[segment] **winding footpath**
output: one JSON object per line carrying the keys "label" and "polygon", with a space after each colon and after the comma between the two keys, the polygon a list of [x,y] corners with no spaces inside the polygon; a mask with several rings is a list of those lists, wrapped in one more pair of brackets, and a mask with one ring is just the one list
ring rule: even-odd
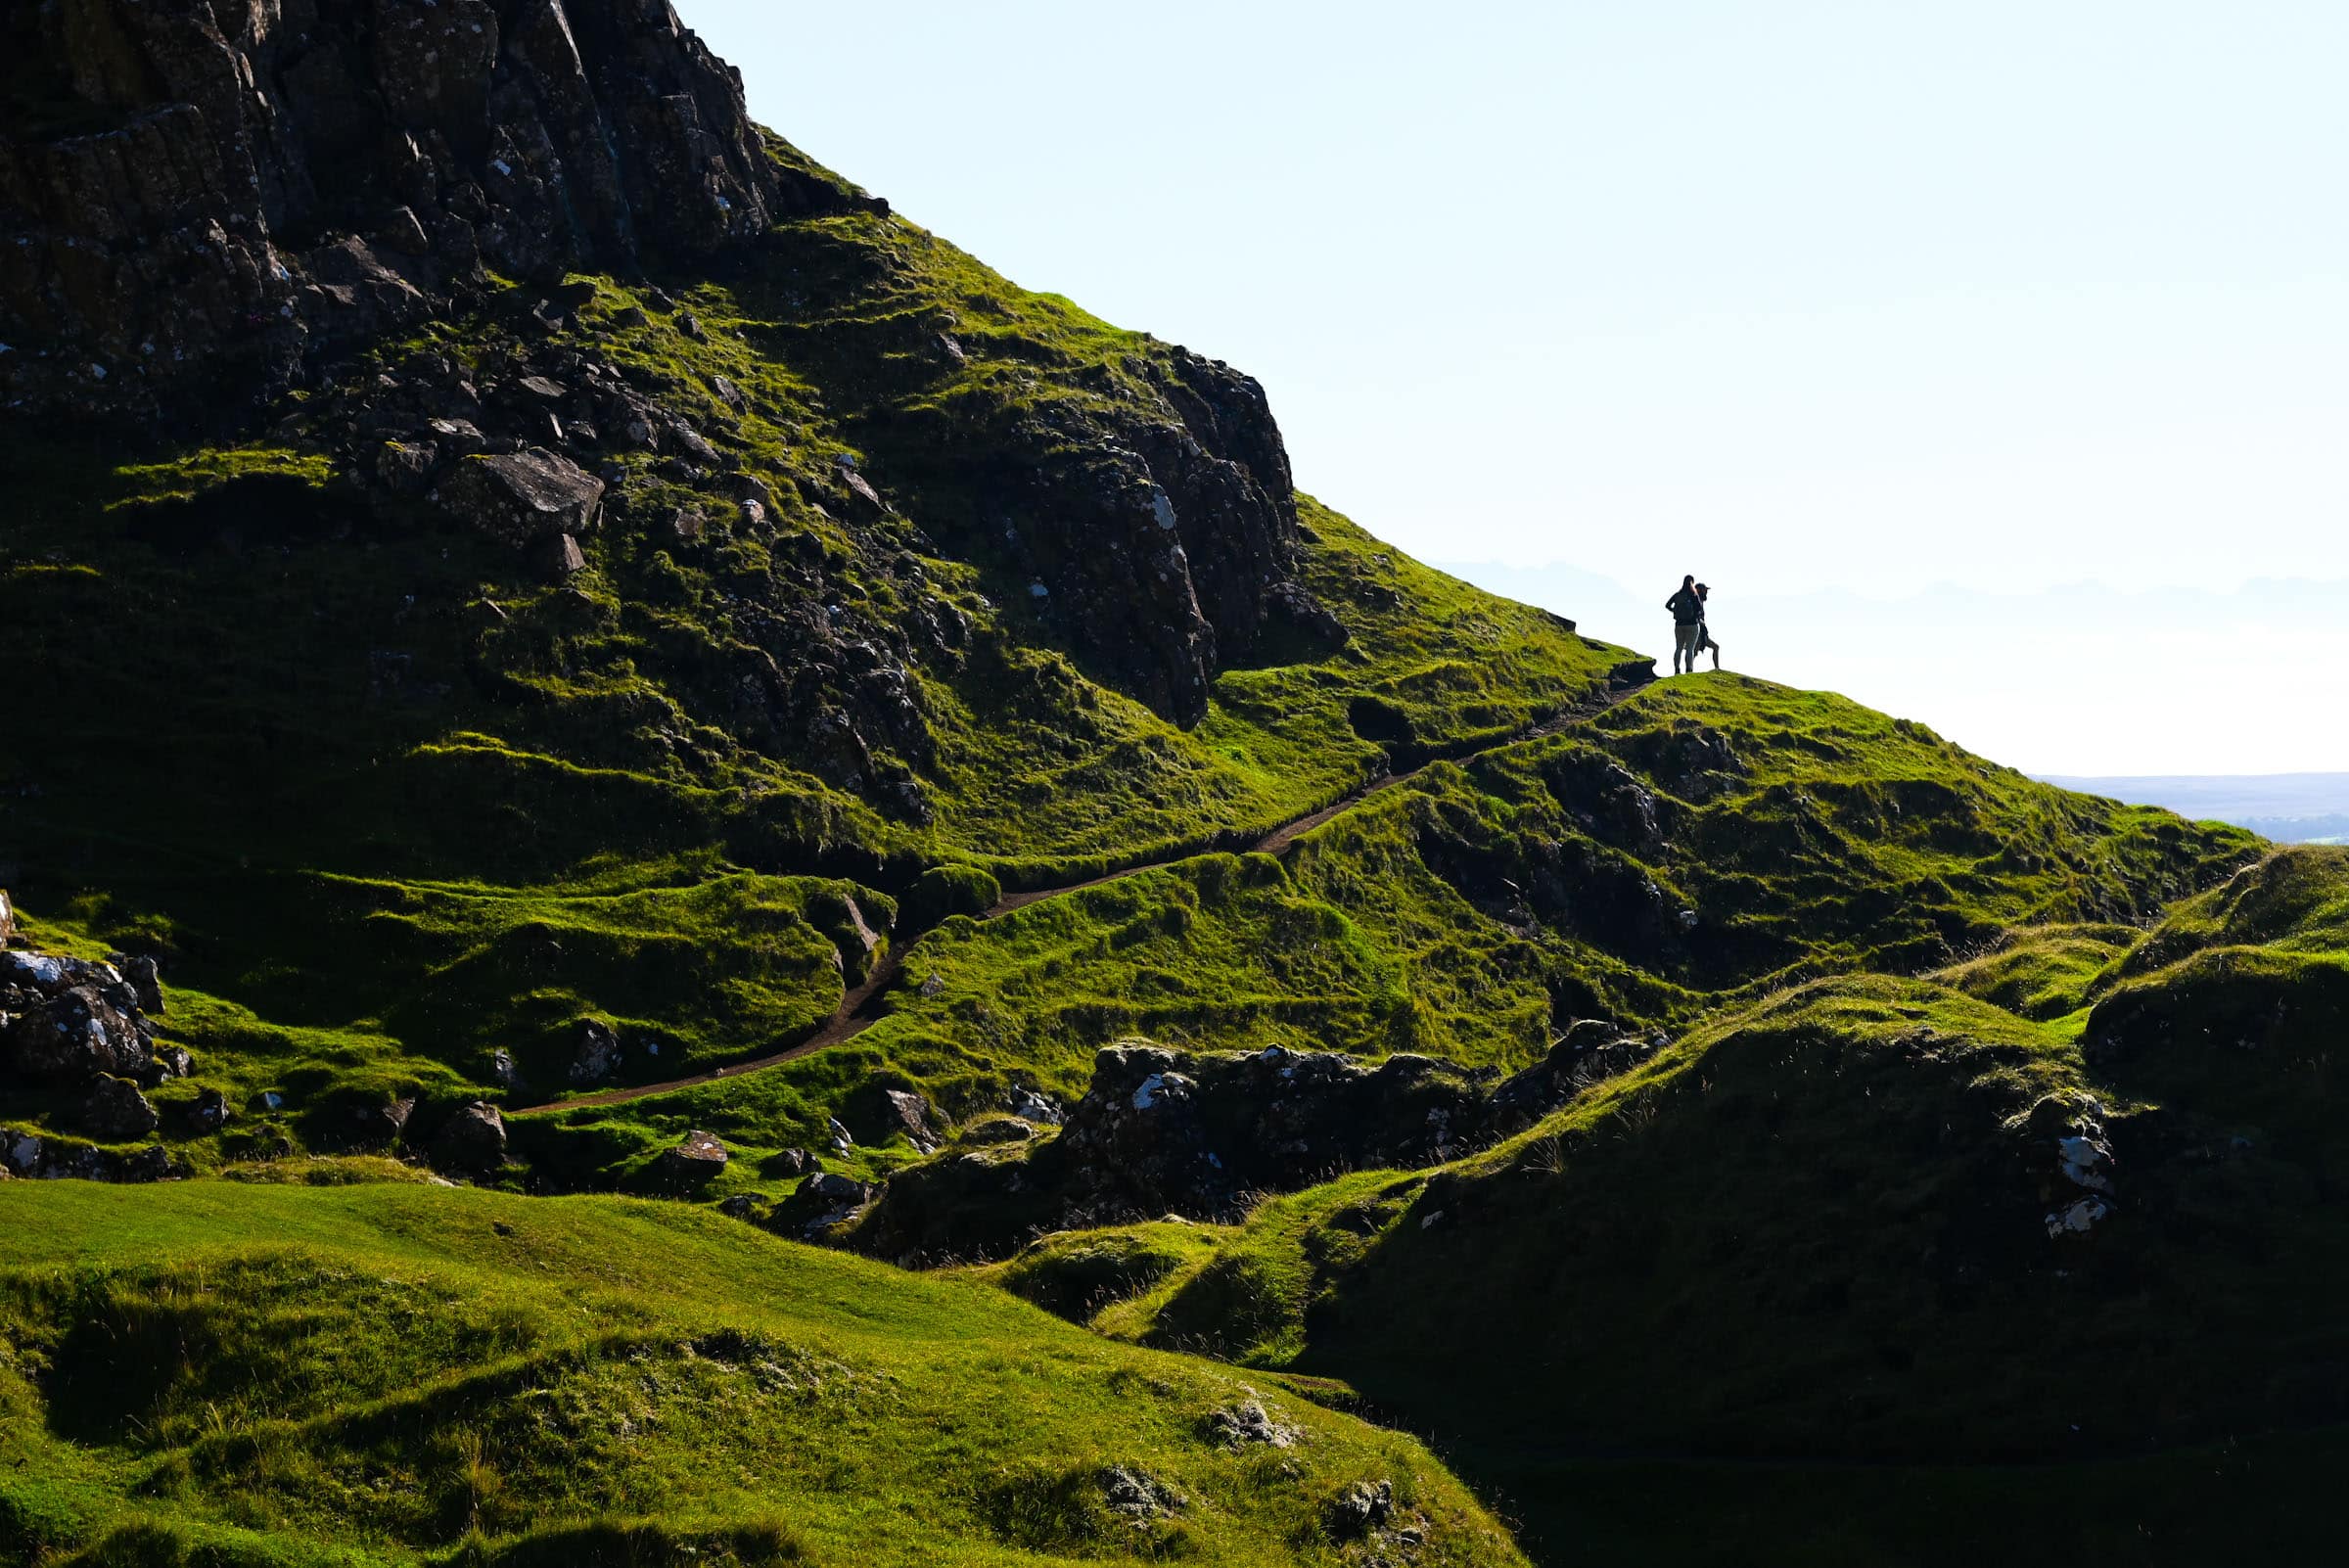
{"label": "winding footpath", "polygon": [[[782,1051],[672,1081],[605,1090],[503,1112],[508,1117],[532,1116],[630,1102],[759,1072],[851,1040],[884,1016],[879,1001],[902,972],[904,953],[894,945],[865,981],[848,992],[831,1016],[809,1038]],[[1416,779],[1440,761],[1463,762],[1518,743],[1554,735],[1588,723],[1653,683],[1652,662],[1642,660],[1650,672],[1626,684],[1602,687],[1596,698],[1485,746],[1453,755],[1436,757],[1405,772],[1386,774],[1369,781],[1329,806],[1281,824],[1243,848],[1241,852],[1278,854],[1303,836],[1380,794]],[[1174,866],[1204,852],[1194,851],[1066,884],[1009,894],[977,918],[989,922],[1034,904]],[[1613,672],[1619,679],[1628,666]]]}

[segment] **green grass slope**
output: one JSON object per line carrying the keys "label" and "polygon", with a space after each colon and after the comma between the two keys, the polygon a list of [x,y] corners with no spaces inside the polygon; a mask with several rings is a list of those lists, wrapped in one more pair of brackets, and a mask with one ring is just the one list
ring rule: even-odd
{"label": "green grass slope", "polygon": [[[926,1091],[952,1116],[984,1115],[1014,1082],[1067,1095],[1082,1092],[1096,1049],[1128,1034],[1198,1048],[1337,1048],[1373,1056],[1407,1049],[1507,1070],[1538,1060],[1569,1019],[1599,1016],[1628,1029],[1679,1031],[1816,975],[1936,969],[2035,923],[2152,918],[2171,899],[2212,884],[2256,852],[2247,834],[2055,791],[1965,754],[1921,728],[1839,699],[1735,676],[1708,675],[1647,687],[1580,728],[1436,766],[1310,832],[1278,856],[1211,854],[987,921],[949,920],[912,945],[883,1019],[853,1043],[872,1073]],[[758,1144],[829,1067],[811,1060],[614,1110],[580,1109],[556,1125],[606,1147],[696,1126]]]}
{"label": "green grass slope", "polygon": [[[601,279],[574,321],[550,337],[529,321],[522,288],[375,354],[330,387],[290,399],[265,440],[122,455],[47,437],[0,439],[0,665],[46,718],[40,742],[0,757],[0,878],[54,941],[157,953],[177,1003],[166,1031],[231,1097],[252,1144],[335,1149],[359,1102],[497,1092],[491,1053],[507,1050],[540,1097],[558,1092],[582,1027],[604,1023],[628,1041],[621,1079],[652,1082],[790,1044],[829,1014],[865,961],[850,907],[882,930],[929,868],[982,865],[1011,887],[1041,885],[1258,833],[1334,800],[1390,764],[1497,737],[1590,695],[1625,655],[1399,556],[1306,498],[1297,579],[1336,616],[1346,646],[1276,640],[1217,677],[1203,721],[1180,728],[1079,660],[985,538],[979,510],[1011,439],[1111,440],[1120,419],[1169,419],[1170,346],[1015,287],[905,220],[866,213],[790,223],[724,278],[668,278],[674,310],[643,284]],[[413,385],[419,360],[450,364],[488,387],[552,354],[606,362],[710,435],[719,471],[631,450],[583,574],[552,583],[510,550],[356,485],[375,453],[340,444],[382,384]],[[751,688],[823,676],[874,650],[899,651],[921,732],[873,732],[868,773],[913,790],[903,809],[775,729]],[[963,358],[909,354],[900,338],[940,312],[954,316]],[[859,512],[839,463],[855,458],[904,508]],[[776,1147],[813,1139],[837,1102],[764,1130]],[[59,1131],[43,1105],[9,1103],[0,1114]],[[698,540],[675,532],[680,512],[708,521]],[[766,496],[758,521],[734,497]]]}
{"label": "green grass slope", "polygon": [[[82,1183],[13,1183],[0,1196],[0,1548],[17,1560],[104,1564],[567,1563],[1017,1564],[1128,1558],[1326,1565],[1371,1560],[1415,1530],[1408,1561],[1461,1566],[1522,1562],[1506,1536],[1419,1446],[1229,1370],[1090,1337],[998,1292],[797,1247],[681,1207],[605,1199],[534,1200],[409,1184],[315,1188],[202,1182],[122,1197]],[[1348,1533],[1332,1503],[1356,1482],[1391,1484],[1395,1512],[1381,1534]],[[1224,1441],[1214,1416],[1257,1400],[1296,1436],[1287,1447]],[[1158,1493],[1165,1506],[1139,1518],[1119,1513],[1102,1478],[1115,1468]]]}
{"label": "green grass slope", "polygon": [[[1442,1438],[1466,1473],[1523,1507],[1539,1558],[1564,1562],[1592,1538],[1671,1560],[1962,1562],[2030,1545],[2096,1560],[2196,1561],[2223,1538],[2296,1554],[2322,1549],[2323,1522],[2290,1497],[2338,1462],[2349,1427],[2339,1298],[2349,1239],[2336,1195],[2349,1159],[2329,1098],[2329,1057],[2346,1018],[2338,928],[2349,859],[2334,850],[2274,853],[2142,933],[2074,925],[2014,933],[2001,950],[1927,979],[1862,977],[1809,983],[1710,1024],[1505,1146],[1436,1173],[1367,1173],[1266,1203],[1245,1224],[1070,1233],[1041,1239],[990,1277],[1106,1334],[1347,1380],[1372,1409]],[[1652,1500],[1697,1487],[1712,1500],[1634,1523],[1584,1491],[1621,1482]],[[2101,1142],[2095,1192],[2062,1170],[2070,1136]],[[2060,1223],[2085,1199],[2099,1205],[2081,1230]],[[2025,1018],[1966,990],[2029,1003]]]}

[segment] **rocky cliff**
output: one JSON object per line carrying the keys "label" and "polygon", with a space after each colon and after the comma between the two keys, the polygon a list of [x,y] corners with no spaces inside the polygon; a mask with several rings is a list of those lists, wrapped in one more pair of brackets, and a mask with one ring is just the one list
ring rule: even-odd
{"label": "rocky cliff", "polygon": [[845,193],[776,165],[746,115],[740,81],[658,0],[43,0],[11,7],[0,188],[0,402],[34,410],[153,412],[230,394],[231,406],[295,383],[323,356],[440,311],[494,273],[539,279],[569,267],[626,268],[651,254],[695,257],[758,235],[778,215],[841,203]]}

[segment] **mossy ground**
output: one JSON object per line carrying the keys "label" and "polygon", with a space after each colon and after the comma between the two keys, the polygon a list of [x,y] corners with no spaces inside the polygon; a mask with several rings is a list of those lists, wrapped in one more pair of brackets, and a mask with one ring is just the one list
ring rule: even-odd
{"label": "mossy ground", "polygon": [[[1355,1480],[1387,1480],[1429,1533],[1420,1562],[1456,1565],[1520,1563],[1506,1537],[1418,1445],[1195,1360],[1130,1350],[1074,1329],[996,1291],[798,1247],[692,1209],[607,1199],[532,1200],[395,1183],[305,1189],[206,1182],[122,1197],[87,1184],[0,1185],[0,1549],[96,1563],[726,1562],[991,1564],[1138,1558],[1335,1565],[1363,1559],[1364,1545],[1329,1538],[1326,1500]],[[1258,1396],[1306,1435],[1292,1450],[1224,1450],[1207,1432],[1211,1413]],[[1133,1525],[1108,1510],[1095,1476],[1110,1464],[1143,1472],[1187,1499],[1174,1513]]]}

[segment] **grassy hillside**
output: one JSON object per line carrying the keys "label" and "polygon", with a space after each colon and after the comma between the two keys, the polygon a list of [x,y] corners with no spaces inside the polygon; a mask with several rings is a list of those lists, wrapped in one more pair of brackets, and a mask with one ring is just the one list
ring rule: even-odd
{"label": "grassy hillside", "polygon": [[[2329,1050],[2343,1023],[2337,925],[2349,857],[2302,849],[2276,853],[2144,932],[2067,926],[2016,933],[1999,951],[1928,979],[1855,978],[1803,985],[1691,1033],[1653,1060],[1490,1153],[1432,1173],[1367,1173],[1267,1203],[1242,1226],[1166,1226],[1048,1236],[990,1276],[1114,1336],[1346,1379],[1371,1408],[1446,1438],[1470,1475],[1522,1502],[1545,1561],[1592,1529],[1691,1560],[1714,1560],[1758,1527],[1773,1546],[1744,1560],[1966,1561],[2028,1538],[2102,1559],[2193,1561],[2221,1515],[2246,1540],[2305,1552],[2323,1533],[2303,1507],[2249,1521],[2232,1509],[2281,1497],[2334,1461],[2349,1415],[2336,1299],[2349,1241],[2333,1193],[2345,1159],[2329,1098]],[[1618,1474],[1652,1496],[1681,1485],[1726,1486],[1731,1499],[1642,1532],[1612,1524],[1574,1489]],[[1888,1489],[1828,1529],[1787,1497],[1855,1499],[1881,1473]],[[2065,1172],[2066,1138],[2085,1138],[2093,1185]],[[1964,992],[2023,1002],[2028,1018]]]}
{"label": "grassy hillside", "polygon": [[[1521,1563],[1505,1535],[1417,1444],[1322,1409],[1272,1382],[1092,1338],[998,1292],[801,1248],[680,1207],[611,1200],[535,1201],[402,1183],[321,1188],[203,1183],[143,1193],[135,1204],[82,1183],[0,1184],[0,1549],[39,1560],[104,1563],[667,1563],[1004,1564],[1132,1558],[1282,1564],[1362,1562],[1416,1531],[1410,1561],[1457,1565]],[[1360,1481],[1392,1487],[1393,1518],[1372,1532],[1349,1531],[1338,1498]],[[1257,1403],[1282,1431],[1280,1444],[1224,1437],[1218,1414]]]}
{"label": "grassy hillside", "polygon": [[[166,1030],[245,1114],[230,1150],[340,1146],[359,1108],[408,1094],[501,1096],[491,1053],[507,1050],[538,1099],[561,1091],[579,1033],[592,1021],[622,1035],[620,1081],[655,1082],[806,1036],[869,964],[856,921],[885,933],[927,869],[978,866],[1017,889],[1254,835],[1331,801],[1391,764],[1499,736],[1591,695],[1625,654],[1393,555],[1342,518],[1301,498],[1297,581],[1331,613],[1341,640],[1294,636],[1226,660],[1194,725],[1154,713],[1035,598],[978,514],[997,503],[1006,454],[1050,438],[1068,462],[1175,417],[1175,349],[1013,286],[906,221],[863,213],[794,223],[724,279],[578,280],[587,300],[552,332],[527,313],[542,291],[517,288],[291,400],[265,442],[142,454],[47,439],[0,440],[12,515],[0,537],[0,663],[52,716],[40,745],[0,758],[0,875],[52,941],[157,954],[177,1003]],[[371,485],[383,440],[364,435],[436,374],[490,390],[535,368],[591,362],[657,395],[716,460],[645,449],[605,454],[614,488],[582,572],[554,581],[514,550]],[[907,352],[898,338],[941,313],[953,317],[957,355]],[[774,1145],[810,1141],[837,1100],[765,1131]],[[849,761],[808,737],[854,722]],[[56,1131],[41,1106],[0,1109]]]}

